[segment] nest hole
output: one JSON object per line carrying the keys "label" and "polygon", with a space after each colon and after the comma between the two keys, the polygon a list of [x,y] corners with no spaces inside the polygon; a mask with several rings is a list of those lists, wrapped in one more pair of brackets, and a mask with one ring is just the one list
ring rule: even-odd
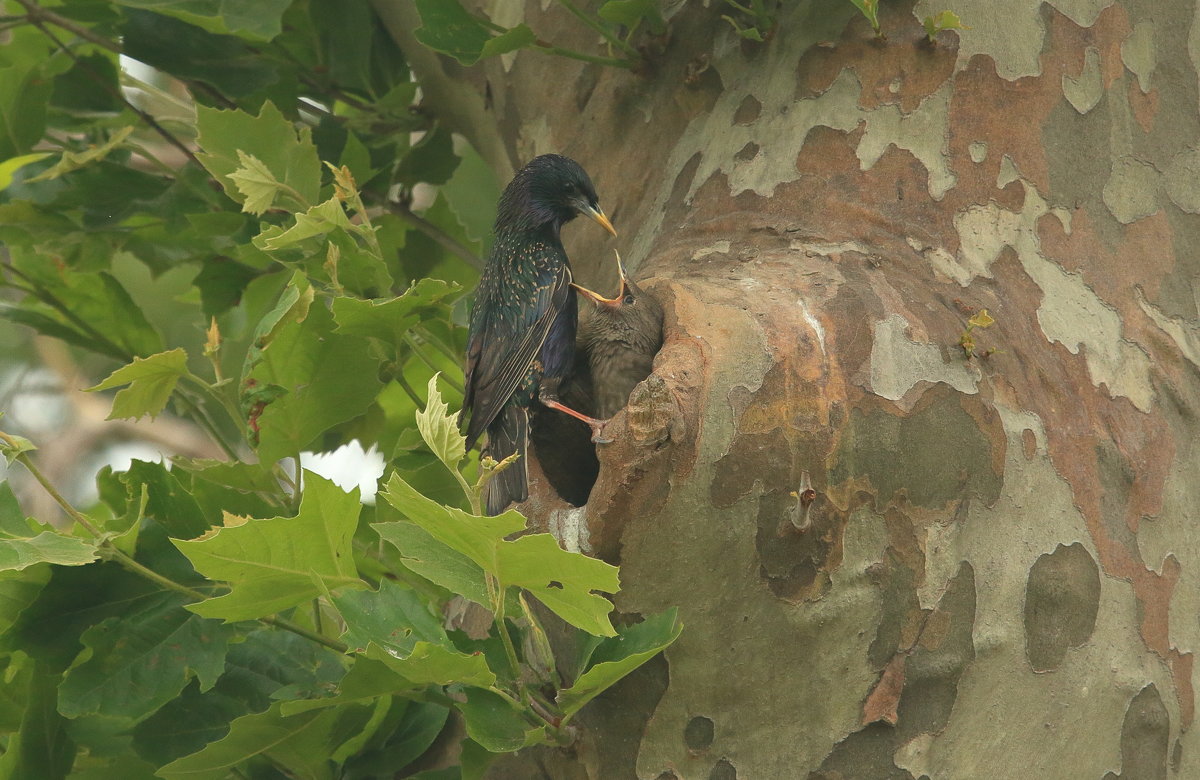
{"label": "nest hole", "polygon": [[587,425],[565,414],[549,409],[538,410],[531,427],[532,457],[536,458],[547,481],[561,499],[575,507],[585,505],[599,474],[599,463],[594,445],[591,441],[591,430]]}

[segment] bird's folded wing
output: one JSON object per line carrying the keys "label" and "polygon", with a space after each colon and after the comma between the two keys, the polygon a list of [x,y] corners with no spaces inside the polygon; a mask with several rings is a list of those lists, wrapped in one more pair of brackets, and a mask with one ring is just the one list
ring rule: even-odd
{"label": "bird's folded wing", "polygon": [[570,268],[564,263],[558,267],[552,280],[538,288],[534,305],[529,311],[537,317],[523,333],[509,335],[492,332],[494,322],[487,322],[478,339],[478,349],[469,349],[467,372],[468,382],[467,392],[473,408],[466,435],[469,442],[473,442],[497,416],[504,405],[525,379],[533,362],[537,359],[554,321],[568,303],[572,277]]}

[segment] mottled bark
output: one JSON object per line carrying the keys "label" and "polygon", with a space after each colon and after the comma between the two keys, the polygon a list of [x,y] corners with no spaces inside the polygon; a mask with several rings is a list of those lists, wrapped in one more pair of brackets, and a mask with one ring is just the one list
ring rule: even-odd
{"label": "mottled bark", "polygon": [[[653,373],[608,430],[618,441],[600,449],[600,474],[585,508],[570,509],[542,482],[530,515],[623,567],[617,609],[632,616],[679,605],[686,630],[666,655],[584,711],[582,741],[569,755],[540,751],[497,766],[495,777],[740,778],[1200,777],[1192,655],[1200,639],[1200,532],[1193,526],[1200,497],[1198,265],[1200,261],[1199,19],[1184,0],[928,1],[884,5],[882,43],[846,2],[787,3],[767,45],[738,41],[713,8],[689,1],[671,18],[672,38],[644,75],[521,52],[457,75],[482,95],[509,167],[550,150],[574,156],[587,167],[618,230],[621,255],[666,307],[666,339]],[[521,11],[504,2],[502,22],[523,20],[556,45],[597,46],[557,4],[531,2]],[[612,288],[611,241],[572,225],[567,243],[582,282]],[[972,28],[925,45],[919,17],[951,7]],[[984,308],[995,318],[969,359],[958,343],[971,316]]]}

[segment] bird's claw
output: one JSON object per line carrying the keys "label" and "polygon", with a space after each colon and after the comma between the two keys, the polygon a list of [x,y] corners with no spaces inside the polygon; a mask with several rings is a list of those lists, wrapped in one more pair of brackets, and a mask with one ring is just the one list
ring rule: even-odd
{"label": "bird's claw", "polygon": [[593,433],[590,441],[595,444],[607,444],[611,443],[615,440],[605,436],[604,432],[609,420],[598,420],[588,424]]}

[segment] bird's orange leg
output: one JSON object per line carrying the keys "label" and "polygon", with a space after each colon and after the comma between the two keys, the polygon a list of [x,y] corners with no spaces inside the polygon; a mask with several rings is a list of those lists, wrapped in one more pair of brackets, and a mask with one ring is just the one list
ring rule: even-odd
{"label": "bird's orange leg", "polygon": [[612,443],[612,439],[604,438],[602,433],[609,420],[600,420],[581,413],[553,399],[544,397],[540,399],[543,404],[549,408],[554,409],[569,415],[583,422],[589,426],[593,433],[591,441],[598,444]]}

